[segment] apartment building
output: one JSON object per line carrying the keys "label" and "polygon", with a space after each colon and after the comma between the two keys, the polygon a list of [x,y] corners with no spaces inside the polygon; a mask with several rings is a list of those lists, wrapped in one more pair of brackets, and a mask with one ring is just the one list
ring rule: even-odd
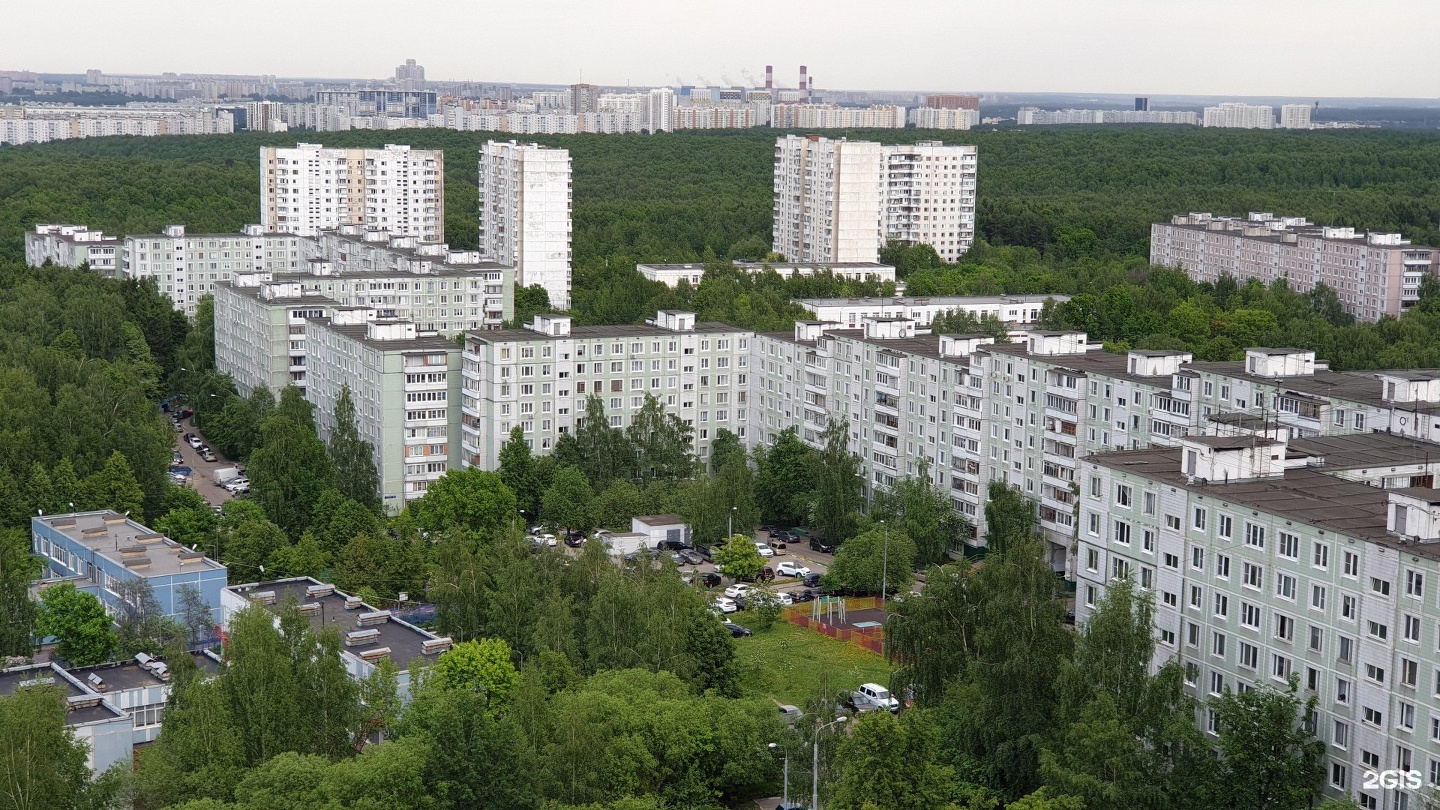
{"label": "apartment building", "polygon": [[0,143],[15,145],[71,139],[125,135],[150,137],[164,135],[205,134],[228,134],[234,132],[234,120],[230,111],[221,108],[166,104],[162,105],[132,105],[124,107],[68,107],[51,105],[35,106],[6,106],[0,109]]}
{"label": "apartment building", "polygon": [[570,308],[572,211],[571,164],[568,150],[542,147],[537,144],[490,141],[480,149],[479,174],[479,247],[482,258],[515,268],[518,285],[525,287],[539,285],[547,291],[551,306],[562,310]]}
{"label": "apartment building", "polygon": [[217,370],[231,376],[240,395],[247,397],[262,385],[275,394],[289,384],[304,390],[307,385],[307,319],[328,317],[337,305],[335,301],[307,288],[300,280],[266,281],[263,274],[242,274],[237,280],[219,283],[214,294],[215,353]]}
{"label": "apartment building", "polygon": [[1270,105],[1252,105],[1236,102],[1225,102],[1216,106],[1203,108],[1203,126],[1208,127],[1257,129],[1272,129],[1275,125],[1273,109]]}
{"label": "apartment building", "polygon": [[341,107],[352,117],[391,117],[411,119],[423,119],[437,111],[437,92],[420,89],[371,88],[367,89],[354,89],[316,90],[314,94],[315,103],[326,106]]}
{"label": "apartment building", "polygon": [[171,298],[177,308],[193,319],[199,299],[216,292],[220,283],[233,280],[240,273],[282,273],[299,271],[305,258],[306,243],[295,235],[270,231],[259,225],[247,225],[238,233],[214,234],[188,234],[183,225],[170,225],[159,234],[128,235],[124,239],[121,275],[134,279],[154,278],[160,292]]}
{"label": "apartment building", "polygon": [[[832,264],[751,262],[742,260],[735,260],[731,263],[735,268],[753,275],[772,271],[784,279],[813,276],[827,273],[839,278],[858,281],[895,282],[895,270],[893,266],[876,263],[836,263]],[[705,274],[705,265],[701,263],[683,264],[637,264],[636,268],[646,280],[662,282],[673,289],[682,280],[694,287],[699,285]]]}
{"label": "apartment building", "polygon": [[1307,104],[1287,104],[1280,107],[1279,128],[1285,129],[1312,129],[1311,118],[1312,107]]}
{"label": "apartment building", "polygon": [[775,128],[792,129],[848,129],[852,128],[875,129],[885,128],[902,129],[906,126],[906,108],[902,106],[886,105],[874,105],[863,108],[841,107],[833,104],[807,103],[781,103],[770,106],[770,125]]}
{"label": "apartment building", "polygon": [[996,318],[1018,329],[1030,327],[1037,323],[1047,300],[1059,303],[1069,301],[1069,296],[962,296],[798,299],[794,301],[815,316],[815,320],[844,329],[861,329],[866,318],[907,318],[915,322],[918,328],[926,330],[938,315],[962,312],[978,317]]}
{"label": "apartment building", "polygon": [[409,146],[388,144],[382,149],[350,148],[326,148],[318,144],[297,143],[295,148],[262,147],[260,151],[261,220],[267,231],[307,235],[346,225],[358,225],[435,242],[444,240],[444,154],[437,150],[412,150]]}
{"label": "apartment building", "polygon": [[1200,117],[1192,111],[1174,111],[1148,110],[1148,102],[1144,110],[1084,109],[1043,110],[1036,107],[1021,107],[1016,114],[1016,125],[1114,124],[1170,124],[1199,125]]}
{"label": "apartment building", "polygon": [[120,270],[121,244],[119,239],[105,236],[102,231],[91,231],[85,225],[37,224],[35,230],[25,232],[25,253],[27,267],[41,267],[48,263],[57,266],[76,268],[84,265],[103,276],[116,278]]}
{"label": "apartment building", "polygon": [[926,141],[911,145],[889,145],[793,135],[777,139],[774,170],[773,249],[793,262],[848,263],[875,263],[887,241],[931,245],[943,259],[954,261],[973,244],[977,160],[975,147]]}
{"label": "apartment building", "polygon": [[348,675],[358,682],[370,676],[382,660],[389,660],[396,670],[397,693],[402,702],[411,698],[411,686],[418,671],[433,667],[440,656],[454,646],[451,638],[437,636],[401,618],[396,611],[382,610],[364,602],[361,597],[348,594],[308,576],[230,586],[222,592],[223,625],[228,628],[235,614],[255,605],[277,613],[288,604],[294,602],[314,630],[332,629],[339,633],[343,644],[340,655]]}
{"label": "apartment building", "polygon": [[314,257],[304,261],[301,272],[244,273],[215,290],[216,363],[222,372],[231,374],[243,396],[263,384],[275,391],[287,384],[307,387],[307,319],[329,317],[336,307],[373,308],[376,318],[413,321],[420,336],[453,335],[469,329],[497,329],[514,315],[514,268],[479,261],[478,251],[453,251],[446,245],[347,226],[301,241]]}
{"label": "apartment building", "polygon": [[182,588],[193,588],[219,619],[220,592],[227,580],[227,568],[199,551],[188,548],[116,512],[103,510],[59,515],[42,515],[31,518],[32,550],[45,566],[42,579],[72,580],[77,588],[94,593],[112,614],[120,610],[120,582],[147,580],[165,616],[179,619],[183,609]]}
{"label": "apartment building", "polygon": [[979,110],[980,99],[979,95],[951,94],[931,94],[924,97],[924,107],[928,109],[963,109],[975,111]]}
{"label": "apartment building", "polygon": [[909,121],[920,129],[967,130],[980,124],[980,116],[978,109],[960,108],[943,108],[921,107],[909,111]]}
{"label": "apartment building", "polygon": [[1360,320],[1374,321],[1386,315],[1397,316],[1418,301],[1422,278],[1440,272],[1440,249],[1412,244],[1399,234],[1357,231],[1353,228],[1317,226],[1300,217],[1277,217],[1268,212],[1251,212],[1246,218],[1215,216],[1207,212],[1174,216],[1169,223],[1153,223],[1151,230],[1151,263],[1184,270],[1193,280],[1214,282],[1226,274],[1243,283],[1254,278],[1267,285],[1283,278],[1294,291],[1307,292],[1322,283],[1334,290],[1346,311]]}
{"label": "apartment building", "polygon": [[418,335],[414,322],[377,318],[375,309],[336,307],[328,317],[308,318],[306,333],[307,367],[306,398],[315,405],[317,433],[328,442],[335,427],[335,410],[344,386],[349,385],[356,409],[356,422],[360,438],[373,446],[373,460],[380,479],[380,500],[388,516],[398,514],[410,501],[423,496],[430,485],[451,469],[460,468],[459,444],[449,440],[460,436],[460,347],[453,339]]}
{"label": "apartment building", "polygon": [[[1430,785],[1440,782],[1440,663],[1434,642],[1440,612],[1434,601],[1440,566],[1436,444],[1380,433],[1293,440],[1264,429],[1227,437],[1187,437],[1179,446],[1096,455],[1084,461],[1076,617],[1083,622],[1115,578],[1129,578],[1156,595],[1156,665],[1179,656],[1185,665],[1185,684],[1200,701],[1262,685],[1283,689],[1290,678],[1297,678],[1303,696],[1317,699],[1310,727],[1324,744],[1325,778],[1329,793],[1354,797],[1362,807],[1396,809],[1420,805],[1408,787],[1380,791],[1364,774],[1384,770],[1418,771]],[[1215,714],[1201,708],[1200,727],[1214,734]]]}
{"label": "apartment building", "polygon": [[943,261],[954,262],[973,245],[975,229],[977,150],[973,145],[946,145],[939,141],[923,141],[910,145],[883,146],[884,219],[883,241],[913,245],[930,245]]}
{"label": "apartment building", "polygon": [[533,452],[550,453],[557,440],[580,425],[589,395],[602,396],[611,426],[626,427],[649,395],[656,397],[666,409],[692,427],[695,455],[707,460],[711,444],[721,428],[746,438],[751,332],[720,323],[697,322],[692,312],[662,311],[644,325],[573,326],[569,316],[541,315],[523,329],[467,333],[463,361],[463,456],[465,465],[490,470],[498,467],[499,452],[513,427],[520,426]]}

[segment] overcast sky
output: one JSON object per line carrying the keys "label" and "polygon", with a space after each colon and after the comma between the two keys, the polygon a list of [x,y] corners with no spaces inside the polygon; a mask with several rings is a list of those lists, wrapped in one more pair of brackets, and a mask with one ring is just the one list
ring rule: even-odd
{"label": "overcast sky", "polygon": [[794,86],[799,64],[808,65],[817,89],[1061,92],[1161,94],[1440,97],[1440,0],[1205,0],[676,0],[244,0],[45,0],[8,0],[0,17],[0,70],[233,73],[382,79],[407,57],[419,60],[430,79],[520,82],[654,85],[745,80],[742,70],[761,80],[765,64],[775,65],[777,85]]}

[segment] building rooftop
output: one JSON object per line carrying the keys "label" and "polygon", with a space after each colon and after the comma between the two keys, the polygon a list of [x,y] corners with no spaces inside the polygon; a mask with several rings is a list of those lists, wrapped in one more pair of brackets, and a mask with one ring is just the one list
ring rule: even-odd
{"label": "building rooftop", "polygon": [[961,296],[913,296],[850,298],[826,298],[796,299],[796,303],[804,307],[867,306],[913,306],[918,307],[937,306],[989,305],[1036,303],[1052,299],[1059,301],[1069,301],[1070,295],[1035,295]]}
{"label": "building rooftop", "polygon": [[[1386,409],[1401,403],[1390,403],[1383,398],[1383,388],[1377,375],[1383,373],[1388,376],[1427,375],[1437,373],[1432,369],[1389,370],[1384,372],[1368,371],[1336,371],[1325,369],[1316,369],[1313,374],[1281,377],[1267,377],[1248,373],[1246,365],[1243,361],[1208,361],[1187,364],[1187,368],[1251,381],[1255,384],[1285,389],[1296,394],[1343,400]],[[1403,403],[1403,410],[1422,411],[1439,406],[1440,403],[1412,403]]]}
{"label": "building rooftop", "polygon": [[677,514],[662,514],[656,515],[637,516],[632,519],[646,525],[653,526],[680,524],[685,522],[683,518]]}
{"label": "building rooftop", "polygon": [[1388,433],[1373,432],[1294,439],[1288,442],[1288,449],[1324,459],[1324,467],[1334,469],[1361,469],[1391,467],[1403,464],[1426,463],[1433,459],[1440,463],[1440,446],[1416,439]]}
{"label": "building rooftop", "polygon": [[[347,325],[337,325],[329,318],[306,318],[307,322],[312,323],[356,341],[383,351],[459,351],[461,347],[452,339],[435,336],[419,336],[403,339],[370,338],[367,324]],[[397,323],[392,319],[376,320],[376,323]]]}
{"label": "building rooftop", "polygon": [[[317,292],[311,291],[301,296],[282,296],[266,297],[264,293],[266,284],[252,285],[238,285],[232,280],[223,280],[215,283],[230,289],[241,295],[253,298],[262,303],[268,305],[285,306],[314,304],[330,307],[341,306],[338,302]],[[294,279],[284,280],[277,280],[271,283],[294,283]],[[311,275],[304,278],[313,278]]]}
{"label": "building rooftop", "polygon": [[[82,668],[75,668],[68,670],[72,676],[89,684],[90,689],[102,693],[130,690],[166,684],[168,681],[133,660],[121,662],[104,664]],[[90,679],[92,675],[101,682]]]}
{"label": "building rooftop", "polygon": [[[470,330],[465,333],[468,339],[491,344],[543,340],[572,340],[578,342],[586,340],[639,337],[656,337],[692,334],[688,331],[678,331],[647,324],[572,326],[568,334],[554,335],[522,328],[516,328],[485,331]],[[695,322],[693,333],[723,334],[728,333],[745,333],[749,330],[719,322]]]}
{"label": "building rooftop", "polygon": [[76,726],[122,718],[125,714],[104,701],[103,696],[80,687],[73,678],[51,663],[42,663],[13,668],[0,671],[0,696],[10,696],[22,689],[37,686],[53,686],[62,689],[68,702],[66,725]]}
{"label": "building rooftop", "polygon": [[[1030,353],[1025,341],[1006,344],[986,344],[982,350],[1040,361],[1053,366],[1070,370],[1082,374],[1095,374],[1149,386],[1169,389],[1171,375],[1167,373],[1153,376],[1137,374],[1129,371],[1128,356],[1098,350],[1081,353],[1050,355],[1035,355]],[[1074,333],[1064,332],[1031,332],[1030,334],[1040,336],[1062,336]]]}
{"label": "building rooftop", "polygon": [[116,512],[105,510],[100,511],[50,516],[41,516],[31,519],[44,524],[104,559],[142,576],[156,576],[195,572],[201,570],[225,570],[223,565]]}
{"label": "building rooftop", "polygon": [[1246,435],[1238,436],[1188,436],[1183,440],[1220,450],[1229,450],[1276,445],[1281,443],[1266,437]]}
{"label": "building rooftop", "polygon": [[431,666],[438,658],[439,654],[450,648],[449,639],[443,639],[401,620],[392,617],[390,612],[377,609],[324,583],[307,577],[231,586],[226,590],[263,605],[274,612],[292,601],[304,611],[313,629],[332,627],[339,632],[346,653],[362,658],[388,648],[387,656],[401,672],[408,670],[414,665]]}

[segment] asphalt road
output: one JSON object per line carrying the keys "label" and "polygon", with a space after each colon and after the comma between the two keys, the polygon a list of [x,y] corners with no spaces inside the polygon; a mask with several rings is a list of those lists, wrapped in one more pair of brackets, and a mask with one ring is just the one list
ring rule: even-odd
{"label": "asphalt road", "polygon": [[212,449],[217,458],[216,462],[205,462],[183,437],[185,433],[193,432],[200,436],[201,440],[205,441],[204,435],[194,428],[189,418],[182,422],[183,430],[175,433],[176,447],[184,459],[184,466],[190,467],[193,471],[187,485],[199,492],[211,506],[220,506],[234,495],[213,482],[212,472],[216,469],[233,466],[237,463],[228,460]]}

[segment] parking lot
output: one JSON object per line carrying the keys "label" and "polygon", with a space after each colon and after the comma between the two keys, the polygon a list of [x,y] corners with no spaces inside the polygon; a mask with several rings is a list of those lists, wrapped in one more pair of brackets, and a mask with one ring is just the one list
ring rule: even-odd
{"label": "parking lot", "polygon": [[204,436],[193,427],[190,418],[181,421],[183,430],[175,433],[175,448],[181,455],[185,466],[190,467],[193,471],[187,484],[201,494],[210,505],[219,506],[234,496],[222,487],[214,483],[212,474],[215,469],[235,466],[235,462],[227,460],[212,448],[217,460],[213,462],[204,461],[196,450],[185,441],[184,434],[193,432],[205,442]]}

